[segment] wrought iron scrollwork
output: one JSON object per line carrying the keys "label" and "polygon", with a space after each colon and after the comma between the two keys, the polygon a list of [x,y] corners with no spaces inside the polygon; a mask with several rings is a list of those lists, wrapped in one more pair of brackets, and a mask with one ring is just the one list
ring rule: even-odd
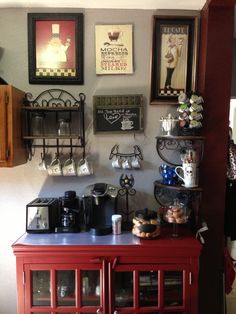
{"label": "wrought iron scrollwork", "polygon": [[133,148],[134,151],[131,153],[120,153],[119,150],[119,145],[115,144],[111,150],[109,158],[110,161],[113,157],[124,158],[128,158],[137,157],[141,160],[143,160],[143,156],[140,147],[138,145],[134,145]]}
{"label": "wrought iron scrollwork", "polygon": [[166,152],[169,151],[178,151],[181,155],[186,149],[193,148],[198,151],[198,153],[200,161],[201,161],[203,157],[204,147],[204,137],[198,136],[192,136],[194,137],[188,136],[160,136],[156,137],[156,150],[159,156],[162,160],[168,164],[175,166],[181,165],[181,161],[171,160],[171,159]]}
{"label": "wrought iron scrollwork", "polygon": [[120,212],[125,216],[125,220],[124,223],[126,224],[127,228],[127,230],[130,226],[130,221],[129,216],[134,212],[129,210],[129,196],[133,196],[136,194],[136,190],[133,188],[134,184],[134,178],[132,174],[128,175],[126,174],[122,174],[119,181],[120,183],[121,189],[119,189],[118,194],[121,196],[125,196],[126,207],[125,210],[121,211]]}
{"label": "wrought iron scrollwork", "polygon": [[[78,99],[68,92],[61,89],[48,89],[39,94],[35,99],[31,93],[26,93],[23,107],[25,120],[25,127],[24,138],[29,154],[29,161],[32,157],[32,148],[35,147],[43,148],[43,155],[47,147],[56,148],[57,154],[59,153],[59,148],[70,148],[70,154],[72,154],[72,148],[79,147],[83,149],[83,158],[85,158],[85,141],[84,118],[84,105],[86,97],[84,93],[79,93]],[[61,115],[65,115],[70,123],[75,119],[71,116],[76,114],[76,119],[78,119],[78,123],[75,132],[71,133],[67,136],[63,136],[47,133],[34,136],[31,131],[32,127],[31,123],[32,117],[38,112],[43,113],[44,117],[50,114],[54,114],[55,119],[51,119],[58,122]]]}
{"label": "wrought iron scrollwork", "polygon": [[86,98],[85,94],[81,93],[79,95],[79,99],[76,99],[73,95],[66,91],[61,89],[51,89],[44,91],[38,95],[35,99],[33,99],[33,95],[30,93],[26,93],[25,98],[25,105],[34,108],[40,108],[44,109],[47,108],[68,108],[75,107],[79,108],[82,102],[84,102]]}

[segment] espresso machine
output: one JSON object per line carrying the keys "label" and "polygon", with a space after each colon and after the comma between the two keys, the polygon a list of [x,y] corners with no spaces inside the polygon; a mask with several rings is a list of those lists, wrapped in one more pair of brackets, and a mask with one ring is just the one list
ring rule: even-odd
{"label": "espresso machine", "polygon": [[80,232],[81,228],[82,223],[83,225],[83,213],[81,209],[80,203],[80,199],[76,196],[76,192],[74,191],[66,191],[64,195],[64,197],[60,197],[59,200],[59,209],[58,222],[56,227],[55,230],[56,233],[69,233]]}
{"label": "espresso machine", "polygon": [[97,183],[88,186],[85,190],[82,199],[84,215],[85,226],[87,231],[89,231],[93,235],[104,235],[112,233],[112,227],[111,216],[116,213],[117,206],[117,202],[118,188],[112,185],[104,183]]}

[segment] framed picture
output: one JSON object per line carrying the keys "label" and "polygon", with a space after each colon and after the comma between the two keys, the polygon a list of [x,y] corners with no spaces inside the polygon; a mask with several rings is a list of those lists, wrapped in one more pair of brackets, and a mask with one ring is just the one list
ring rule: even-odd
{"label": "framed picture", "polygon": [[198,17],[153,16],[153,37],[151,61],[151,82],[150,103],[154,105],[157,104],[177,104],[178,96],[181,92],[187,92],[194,91],[196,86],[196,65],[198,42]]}
{"label": "framed picture", "polygon": [[100,75],[105,74],[133,74],[133,27],[132,23],[127,25],[96,25],[95,28],[96,54],[96,74]]}
{"label": "framed picture", "polygon": [[34,84],[83,84],[83,13],[28,13],[28,52],[29,74],[29,83]]}
{"label": "framed picture", "polygon": [[95,134],[102,133],[130,133],[143,132],[144,128],[143,123],[143,107],[143,94],[132,94],[130,95],[95,95],[93,98],[93,108],[94,132]]}

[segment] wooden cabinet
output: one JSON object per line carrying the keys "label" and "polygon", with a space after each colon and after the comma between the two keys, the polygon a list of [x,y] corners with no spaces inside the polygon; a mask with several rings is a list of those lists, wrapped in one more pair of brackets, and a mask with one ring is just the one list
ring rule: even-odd
{"label": "wooden cabinet", "polygon": [[187,233],[184,237],[174,240],[170,237],[170,230],[163,231],[160,239],[150,240],[139,239],[127,232],[120,235],[93,236],[85,232],[78,234],[48,234],[40,235],[24,234],[13,246],[13,251],[16,256],[18,303],[18,314],[65,313],[70,314],[101,313],[105,314],[124,313],[136,314],[141,313],[168,314],[166,313],[193,314],[198,314],[198,260],[201,249],[201,245],[192,235]]}
{"label": "wooden cabinet", "polygon": [[27,161],[26,152],[23,141],[22,137],[21,126],[22,121],[21,110],[25,94],[24,92],[10,85],[0,85],[0,167],[11,167],[25,163]]}

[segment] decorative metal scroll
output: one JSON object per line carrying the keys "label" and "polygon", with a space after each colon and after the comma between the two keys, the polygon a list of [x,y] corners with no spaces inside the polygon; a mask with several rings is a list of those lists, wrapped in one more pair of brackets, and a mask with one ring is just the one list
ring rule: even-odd
{"label": "decorative metal scroll", "polygon": [[121,211],[120,212],[125,216],[125,220],[124,223],[126,224],[127,228],[128,229],[129,229],[130,221],[129,216],[135,211],[130,211],[129,206],[129,196],[133,196],[136,194],[136,190],[133,188],[134,184],[134,179],[133,175],[122,174],[120,177],[120,184],[121,188],[118,192],[120,196],[125,196],[126,206],[125,210]]}
{"label": "decorative metal scroll", "polygon": [[[37,148],[42,148],[43,150],[42,154],[45,155],[46,148],[56,148],[56,153],[59,154],[59,148],[70,148],[70,155],[72,155],[72,149],[78,147],[83,149],[83,158],[85,158],[85,141],[84,118],[84,105],[86,97],[84,93],[80,93],[77,100],[73,95],[66,91],[61,89],[49,89],[40,93],[34,100],[31,93],[26,93],[23,107],[25,120],[24,127],[24,137],[29,155],[29,160],[31,160],[33,154],[32,147]],[[54,113],[55,119],[51,119],[54,124],[59,118],[65,115],[70,123],[73,120],[72,115],[76,114],[77,122],[76,132],[72,134],[61,136],[55,133],[43,133],[36,136],[32,133],[32,117],[38,112],[43,113],[44,117],[48,114]]]}
{"label": "decorative metal scroll", "polygon": [[191,137],[189,136],[170,136],[172,137],[164,136],[159,136],[161,137],[156,137],[156,149],[159,156],[162,160],[171,165],[176,166],[181,164],[181,162],[178,162],[171,160],[167,156],[166,152],[169,151],[179,151],[180,154],[184,152],[185,150],[189,148],[193,148],[197,150],[200,157],[200,161],[202,160],[204,151],[204,137],[198,136]]}
{"label": "decorative metal scroll", "polygon": [[25,105],[34,108],[40,108],[44,109],[55,108],[72,108],[70,107],[78,108],[82,105],[80,104],[85,101],[85,94],[81,93],[79,95],[79,99],[77,99],[67,91],[59,89],[50,89],[44,91],[40,94],[34,99],[32,99],[33,97],[31,93],[26,93],[25,101]]}
{"label": "decorative metal scroll", "polygon": [[140,147],[138,145],[134,145],[133,147],[134,151],[131,153],[120,153],[119,150],[119,145],[114,145],[112,149],[110,154],[109,159],[110,161],[113,157],[128,158],[137,157],[141,160],[143,160],[143,156]]}

